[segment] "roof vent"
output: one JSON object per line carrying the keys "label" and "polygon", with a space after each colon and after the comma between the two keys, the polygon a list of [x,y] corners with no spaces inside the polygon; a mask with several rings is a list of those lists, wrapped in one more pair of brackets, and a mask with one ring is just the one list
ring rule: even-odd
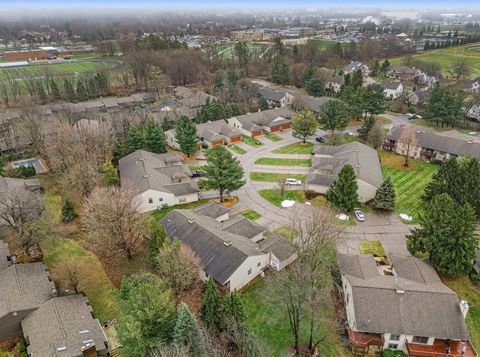
{"label": "roof vent", "polygon": [[353,151],[357,152],[361,151],[357,148]]}
{"label": "roof vent", "polygon": [[150,176],[147,174],[146,174],[142,177],[147,178]]}
{"label": "roof vent", "polygon": [[398,287],[395,287],[395,290],[397,294],[404,294],[405,292],[406,291]]}
{"label": "roof vent", "polygon": [[232,241],[224,241],[224,245],[228,247],[228,246],[232,245]]}
{"label": "roof vent", "polygon": [[64,347],[60,347],[55,350],[58,352],[63,352],[67,350],[66,346],[62,346]]}
{"label": "roof vent", "polygon": [[360,164],[358,164],[354,165],[358,168],[360,167]]}
{"label": "roof vent", "polygon": [[188,219],[188,223],[191,224],[196,222],[196,219]]}
{"label": "roof vent", "polygon": [[85,334],[89,332],[89,330],[83,330],[79,331],[79,334]]}
{"label": "roof vent", "polygon": [[475,142],[471,141],[468,141],[468,144],[473,144]]}

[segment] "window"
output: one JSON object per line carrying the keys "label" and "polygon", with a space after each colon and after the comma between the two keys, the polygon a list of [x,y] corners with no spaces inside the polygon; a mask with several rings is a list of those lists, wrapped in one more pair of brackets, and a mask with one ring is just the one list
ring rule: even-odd
{"label": "window", "polygon": [[249,268],[248,270],[248,274],[249,276],[252,272],[252,268]]}
{"label": "window", "polygon": [[159,201],[162,202],[163,200],[162,196],[161,198],[160,196]]}
{"label": "window", "polygon": [[393,343],[389,343],[388,346],[389,349],[396,349],[398,348],[398,344]]}
{"label": "window", "polygon": [[152,204],[153,203],[153,199],[151,198],[148,199],[149,204]]}
{"label": "window", "polygon": [[427,344],[428,342],[428,337],[416,336],[414,336],[413,339],[413,343]]}
{"label": "window", "polygon": [[390,337],[390,341],[399,341],[400,339],[400,335],[398,334],[391,334]]}

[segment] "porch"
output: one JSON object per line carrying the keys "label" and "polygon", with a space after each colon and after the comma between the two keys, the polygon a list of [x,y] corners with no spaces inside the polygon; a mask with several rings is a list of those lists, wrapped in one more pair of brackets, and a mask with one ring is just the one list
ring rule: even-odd
{"label": "porch", "polygon": [[[447,340],[440,340],[436,339],[433,345],[429,345],[410,343],[407,342],[406,345],[408,352],[410,356],[421,357],[476,357],[477,353],[473,347],[469,342],[455,341],[450,341],[450,353],[446,353]],[[466,352],[462,355],[462,347],[464,344],[466,347]]]}
{"label": "porch", "polygon": [[348,338],[351,345],[357,348],[367,348],[372,345],[381,347],[384,345],[384,341],[382,335],[373,333],[365,333],[354,331],[348,329]]}

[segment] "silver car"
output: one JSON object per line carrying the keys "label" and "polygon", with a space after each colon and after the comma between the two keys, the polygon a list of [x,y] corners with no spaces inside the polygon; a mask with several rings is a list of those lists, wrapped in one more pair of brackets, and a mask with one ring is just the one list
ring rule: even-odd
{"label": "silver car", "polygon": [[365,220],[365,216],[363,212],[359,210],[355,210],[354,213],[354,214],[356,218],[359,222],[364,222]]}

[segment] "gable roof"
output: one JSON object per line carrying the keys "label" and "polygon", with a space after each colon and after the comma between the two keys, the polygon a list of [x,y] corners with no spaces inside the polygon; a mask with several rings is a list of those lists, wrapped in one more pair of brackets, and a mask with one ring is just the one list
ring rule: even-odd
{"label": "gable roof", "polygon": [[199,124],[197,124],[197,133],[199,137],[208,141],[212,142],[216,140],[221,140],[225,138],[228,138],[236,136],[241,136],[242,134],[240,131],[228,125],[225,120],[221,119],[216,121]]}
{"label": "gable roof", "polygon": [[261,96],[268,100],[275,101],[277,102],[282,100],[289,91],[286,89],[277,89],[275,90],[268,87],[263,87],[260,91]]}
{"label": "gable roof", "polygon": [[406,75],[415,75],[420,70],[406,66],[400,65],[390,65],[388,69],[388,72],[394,72],[395,74]]}
{"label": "gable roof", "polygon": [[337,259],[342,276],[352,285],[352,293],[351,300],[354,306],[355,324],[355,329],[362,332],[377,333],[388,333],[434,337],[442,339],[469,340],[469,334],[460,307],[460,303],[456,294],[442,283],[432,266],[425,261],[412,257],[389,256],[392,263],[394,275],[385,275],[379,271],[372,255],[353,255],[337,253]]}
{"label": "gable roof", "polygon": [[224,215],[229,212],[229,208],[226,207],[213,201],[210,201],[193,209],[195,213],[196,213],[200,215],[206,216],[217,219],[218,218]]}
{"label": "gable roof", "polygon": [[[333,183],[341,169],[348,162],[353,168],[357,178],[378,188],[383,181],[383,178],[377,151],[357,141],[353,142],[337,146],[316,145],[313,150],[314,157],[312,161],[312,173],[308,175],[307,182],[311,184],[317,184],[329,186]],[[320,171],[323,173],[316,173],[313,171]]]}
{"label": "gable roof", "polygon": [[174,94],[177,99],[177,103],[178,107],[197,108],[202,106],[209,100],[217,100],[218,98],[212,95],[206,93],[198,89],[194,88],[190,88],[179,86],[173,89]]}
{"label": "gable roof", "polygon": [[58,349],[62,349],[61,355],[70,356],[78,356],[82,355],[82,348],[90,346],[94,343],[97,351],[106,351],[106,345],[107,339],[98,321],[92,317],[92,309],[87,299],[81,295],[72,295],[68,296],[58,297],[53,298],[42,304],[39,308],[28,315],[22,322],[22,327],[24,335],[28,340],[29,344],[27,348],[28,352],[33,356],[52,356],[57,355]]}
{"label": "gable roof", "polygon": [[234,117],[242,124],[242,127],[250,131],[259,130],[264,126],[268,127],[277,126],[283,124],[290,123],[290,119],[296,113],[287,107],[282,107],[263,111],[256,112],[238,116]]}
{"label": "gable roof", "polygon": [[329,82],[332,83],[343,85],[345,82],[345,78],[342,76],[335,76],[333,77],[332,77],[327,80],[327,85]]}
{"label": "gable roof", "polygon": [[358,61],[351,61],[345,68],[345,72],[349,73],[358,69],[362,67],[366,67],[367,66]]}
{"label": "gable roof", "polygon": [[259,246],[248,238],[223,230],[223,222],[218,222],[211,217],[199,215],[192,210],[177,209],[171,212],[159,222],[164,226],[170,239],[177,238],[183,243],[189,246],[195,254],[199,261],[201,268],[207,275],[211,276],[218,282],[223,285],[227,283],[230,277],[242,264],[249,256],[256,256],[264,254],[260,251]]}
{"label": "gable roof", "polygon": [[[480,143],[445,135],[441,135],[429,129],[423,129],[415,132],[416,138],[416,145],[421,147],[452,154],[459,156],[471,156],[480,159]],[[395,126],[387,137],[388,140],[398,141],[402,134],[403,129],[405,126]]]}
{"label": "gable roof", "polygon": [[315,113],[319,113],[324,105],[330,100],[334,100],[333,98],[324,96],[320,97],[314,97],[305,95],[301,97],[300,98],[300,102],[304,104],[309,110]]}
{"label": "gable roof", "polygon": [[172,153],[156,154],[142,150],[138,150],[130,154],[119,160],[119,166],[121,185],[129,184],[133,185],[141,194],[150,189],[173,194],[177,196],[192,193],[199,192],[198,187],[195,182],[190,179],[191,174],[190,170],[187,166],[182,164],[181,159]]}
{"label": "gable roof", "polygon": [[385,90],[397,90],[401,85],[401,83],[399,82],[388,81],[384,81],[381,83],[381,87]]}
{"label": "gable roof", "polygon": [[43,263],[18,264],[11,265],[7,268],[0,271],[0,317],[12,312],[32,309],[36,308],[49,299],[55,287],[53,283],[49,279],[49,275],[46,267]]}

